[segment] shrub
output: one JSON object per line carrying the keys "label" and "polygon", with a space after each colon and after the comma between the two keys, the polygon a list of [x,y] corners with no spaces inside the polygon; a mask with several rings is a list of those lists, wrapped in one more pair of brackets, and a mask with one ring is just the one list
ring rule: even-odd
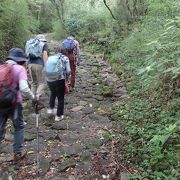
{"label": "shrub", "polygon": [[0,27],[0,41],[1,51],[2,49],[0,56],[1,58],[5,58],[6,55],[10,48],[15,47],[19,47],[24,48],[25,40],[26,42],[29,32],[28,30],[30,26],[29,21],[27,3],[23,0],[15,1],[8,0],[5,2],[1,2],[0,13],[1,18],[0,21],[1,26]]}

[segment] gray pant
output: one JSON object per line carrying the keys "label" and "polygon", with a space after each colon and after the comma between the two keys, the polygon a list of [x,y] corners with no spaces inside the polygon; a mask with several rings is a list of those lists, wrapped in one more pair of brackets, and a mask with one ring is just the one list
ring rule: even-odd
{"label": "gray pant", "polygon": [[43,65],[35,64],[30,64],[28,65],[31,81],[30,79],[31,88],[32,92],[39,97],[43,94],[44,94],[45,84],[45,79],[44,70],[43,72],[44,67]]}

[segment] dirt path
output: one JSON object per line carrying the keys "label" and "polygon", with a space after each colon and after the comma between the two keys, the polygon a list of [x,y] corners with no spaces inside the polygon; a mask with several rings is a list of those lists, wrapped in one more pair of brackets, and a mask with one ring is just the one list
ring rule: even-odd
{"label": "dirt path", "polygon": [[[113,156],[113,146],[111,143],[111,132],[111,113],[112,103],[119,99],[126,97],[126,90],[116,76],[112,72],[111,67],[101,60],[100,54],[95,56],[85,51],[81,53],[81,63],[78,68],[77,77],[77,81],[75,91],[65,96],[65,120],[59,122],[55,122],[54,117],[46,115],[46,109],[40,111],[40,137],[39,141],[40,149],[40,173],[37,177],[36,160],[36,139],[35,116],[30,110],[29,103],[25,103],[25,120],[27,123],[25,137],[25,146],[28,151],[27,157],[18,165],[13,165],[12,162],[3,162],[0,167],[0,179],[6,179],[10,178],[15,179],[51,179],[55,180],[96,179],[120,179],[122,173],[127,171],[125,168],[120,168]],[[0,149],[0,160],[7,154],[11,155],[12,151],[12,139],[11,126],[8,127],[9,132],[6,137],[7,141],[7,145]],[[48,88],[47,90],[47,95],[43,99],[46,105],[48,104]],[[55,42],[51,41],[49,43],[50,48],[53,49]]]}

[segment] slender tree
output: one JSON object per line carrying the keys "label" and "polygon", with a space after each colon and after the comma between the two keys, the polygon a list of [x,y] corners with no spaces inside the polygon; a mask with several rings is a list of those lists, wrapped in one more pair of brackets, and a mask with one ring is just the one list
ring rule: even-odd
{"label": "slender tree", "polygon": [[116,19],[112,11],[108,5],[106,1],[107,0],[103,0],[103,2],[106,7],[109,11],[113,19],[116,20]]}

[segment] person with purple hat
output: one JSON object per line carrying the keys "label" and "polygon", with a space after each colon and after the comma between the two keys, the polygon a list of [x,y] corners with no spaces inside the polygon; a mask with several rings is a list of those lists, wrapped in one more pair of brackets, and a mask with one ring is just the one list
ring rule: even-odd
{"label": "person with purple hat", "polygon": [[23,109],[22,105],[23,99],[22,95],[27,97],[31,99],[34,105],[37,103],[36,97],[35,96],[30,89],[28,85],[27,78],[27,73],[25,67],[23,66],[28,60],[23,50],[19,48],[12,48],[9,52],[6,63],[8,64],[12,64],[12,88],[14,89],[15,93],[15,100],[16,98],[14,105],[9,107],[10,108],[3,109],[5,108],[0,108],[0,144],[4,143],[6,129],[5,128],[8,118],[12,119],[14,130],[14,141],[13,146],[14,158],[14,162],[17,162],[25,156],[26,152],[23,148],[24,140],[24,133],[25,125],[23,115]]}

